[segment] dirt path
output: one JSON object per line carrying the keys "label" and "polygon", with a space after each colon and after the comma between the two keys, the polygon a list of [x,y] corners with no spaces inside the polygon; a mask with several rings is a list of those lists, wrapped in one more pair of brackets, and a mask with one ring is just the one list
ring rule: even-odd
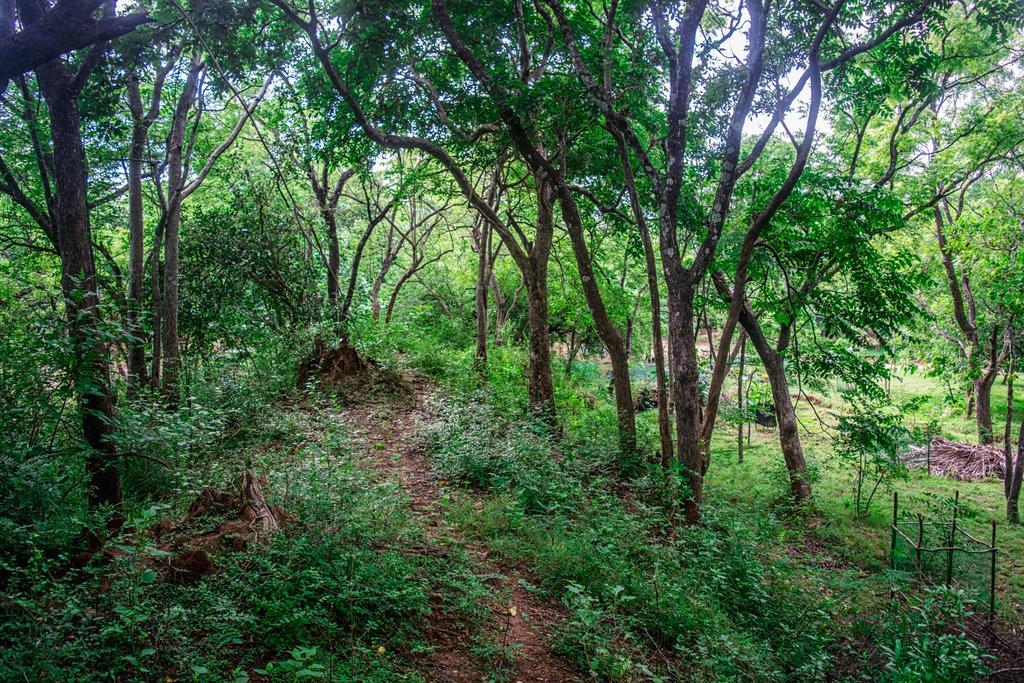
{"label": "dirt path", "polygon": [[477,557],[481,573],[489,577],[490,589],[503,599],[491,605],[491,619],[486,628],[495,644],[504,652],[488,663],[476,660],[471,654],[474,644],[468,634],[459,632],[459,627],[440,613],[430,620],[429,637],[436,647],[429,660],[427,675],[430,680],[459,683],[494,679],[527,682],[583,681],[583,677],[564,660],[553,653],[550,644],[554,628],[566,617],[561,606],[545,601],[524,587],[520,570],[491,556],[484,545],[467,542],[445,523],[439,503],[442,487],[431,471],[422,440],[423,431],[435,418],[430,411],[428,399],[433,387],[423,378],[412,377],[413,394],[411,399],[379,404],[360,405],[345,409],[344,415],[352,425],[356,442],[362,444],[361,460],[385,476],[395,477],[410,497],[412,509],[426,532],[432,539],[458,544]]}

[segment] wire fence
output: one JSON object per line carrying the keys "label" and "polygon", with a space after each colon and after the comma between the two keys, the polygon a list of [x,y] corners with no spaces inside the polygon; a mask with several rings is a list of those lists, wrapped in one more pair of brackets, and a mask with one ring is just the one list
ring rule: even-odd
{"label": "wire fence", "polygon": [[987,605],[990,626],[995,615],[996,573],[998,550],[996,544],[996,522],[991,521],[991,537],[988,541],[977,538],[964,529],[958,520],[959,492],[957,490],[950,518],[946,520],[926,519],[922,514],[910,514],[900,511],[898,494],[894,492],[889,565],[894,569],[915,572],[922,581],[960,588],[969,597],[978,603]]}

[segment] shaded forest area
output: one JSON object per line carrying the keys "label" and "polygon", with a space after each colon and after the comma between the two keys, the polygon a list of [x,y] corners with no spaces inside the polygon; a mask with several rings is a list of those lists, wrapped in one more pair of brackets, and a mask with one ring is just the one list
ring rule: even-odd
{"label": "shaded forest area", "polygon": [[[1024,4],[1019,0],[0,0],[0,681],[1024,681],[1024,399],[1014,394],[1024,348]],[[943,576],[913,554],[897,557],[899,529],[926,522],[954,531],[937,541],[949,559]],[[994,534],[982,560],[956,555],[940,544]]]}

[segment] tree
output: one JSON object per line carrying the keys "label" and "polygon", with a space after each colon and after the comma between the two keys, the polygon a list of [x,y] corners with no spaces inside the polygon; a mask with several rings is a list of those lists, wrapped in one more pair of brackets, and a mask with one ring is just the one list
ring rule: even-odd
{"label": "tree", "polygon": [[147,156],[150,130],[160,111],[164,84],[169,73],[175,66],[180,51],[173,46],[167,50],[162,63],[158,60],[153,66],[154,71],[148,104],[144,104],[141,89],[140,69],[134,70],[127,85],[128,107],[132,120],[132,133],[128,161],[128,177],[127,190],[129,201],[129,289],[127,298],[126,323],[129,348],[127,362],[129,396],[133,396],[139,386],[146,383],[144,328],[141,321],[144,313],[145,247],[143,179]]}
{"label": "tree", "polygon": [[[743,302],[747,265],[759,235],[794,188],[806,164],[814,137],[821,98],[822,76],[874,48],[921,20],[930,3],[905,3],[892,15],[882,6],[847,8],[842,2],[807,13],[801,8],[746,2],[735,15],[701,1],[682,8],[652,3],[648,12],[633,14],[612,3],[602,20],[627,52],[650,48],[644,58],[656,59],[669,95],[661,116],[639,117],[644,108],[626,108],[621,95],[632,87],[631,73],[618,74],[609,68],[614,40],[597,54],[583,52],[576,29],[588,9],[571,6],[573,21],[560,0],[547,0],[577,75],[609,128],[622,136],[648,178],[659,220],[659,243],[668,297],[670,362],[673,379],[672,395],[676,413],[676,445],[690,490],[684,505],[687,521],[699,521],[703,480],[708,460],[701,438],[701,404],[695,334],[695,299],[700,282],[712,266],[737,182],[754,164],[802,90],[810,88],[810,102],[803,136],[789,172],[751,219],[738,262],[730,306],[721,344],[727,353]],[[746,16],[749,20],[745,61],[738,74],[730,61],[717,61],[719,47]],[[756,104],[772,117],[751,150],[741,159],[744,126]],[[849,13],[871,16],[872,32],[860,41],[843,36]],[[718,170],[715,186],[703,194],[686,170],[703,163]],[[794,87],[770,82],[765,74],[778,73],[777,60],[788,60],[786,71],[795,69],[794,55],[803,63]],[[663,154],[653,154],[646,141],[664,136]],[[720,35],[698,32],[708,22],[720,27]],[[710,207],[700,203],[704,196],[711,196]],[[684,261],[684,254],[692,246],[693,253]]]}
{"label": "tree", "polygon": [[[165,197],[161,219],[164,257],[160,323],[160,347],[154,349],[153,382],[159,382],[162,393],[172,407],[179,399],[179,380],[181,368],[181,356],[178,323],[179,297],[179,239],[183,202],[200,187],[218,160],[234,143],[270,87],[273,77],[267,77],[249,102],[245,101],[241,92],[234,91],[228,101],[238,101],[242,111],[232,128],[209,154],[194,175],[190,174],[196,147],[196,136],[204,108],[203,103],[205,81],[203,76],[208,66],[201,51],[195,50],[192,55],[172,114],[163,165],[167,168],[166,179],[161,181],[160,191]],[[159,259],[153,259],[155,269]],[[155,251],[160,247],[157,239]]]}
{"label": "tree", "polygon": [[[47,2],[18,2],[7,0],[0,7],[0,76],[1,90],[5,88],[9,81],[65,55],[90,46],[101,46],[109,41],[131,32],[149,20],[147,11],[117,16],[114,3],[107,0],[58,0],[51,5]],[[19,22],[23,28],[19,31],[14,29]],[[101,16],[94,15],[101,10]]]}
{"label": "tree", "polygon": [[[49,149],[45,150],[34,120],[30,121],[32,145],[45,201],[43,207],[26,192],[5,159],[0,155],[0,190],[25,211],[46,235],[61,259],[61,283],[72,350],[75,384],[79,399],[83,438],[88,450],[86,465],[89,483],[89,502],[94,505],[119,505],[122,498],[116,448],[111,438],[113,427],[113,399],[107,350],[101,336],[100,298],[89,219],[88,172],[83,142],[79,99],[91,75],[103,59],[108,45],[97,41],[76,67],[67,63],[51,51],[36,52],[35,79],[49,115]],[[39,5],[26,0],[13,7],[5,4],[8,21],[18,20],[24,28],[20,39],[44,41],[53,29],[52,20],[64,21],[61,12],[44,13]],[[22,79],[22,95],[27,99],[31,96],[29,86]],[[115,4],[109,1],[104,10],[108,17],[114,14]],[[49,55],[49,61],[37,61]]]}
{"label": "tree", "polygon": [[[548,324],[547,273],[554,227],[553,216],[554,194],[549,182],[533,183],[534,205],[529,213],[507,214],[507,221],[501,218],[474,187],[475,170],[458,157],[467,155],[480,140],[498,130],[492,121],[478,121],[479,112],[475,108],[456,119],[438,98],[436,86],[408,62],[398,50],[388,51],[395,44],[380,40],[382,30],[389,35],[408,38],[422,27],[399,7],[383,7],[350,16],[347,22],[323,22],[316,5],[297,8],[282,0],[271,0],[291,22],[305,32],[313,53],[332,87],[348,108],[355,123],[372,142],[387,150],[417,150],[432,157],[449,173],[473,209],[481,213],[499,236],[522,274],[526,287],[530,347],[528,373],[529,402],[534,412],[546,420],[554,420],[554,405]],[[362,57],[374,53],[378,59],[373,66],[406,69],[421,98],[410,97],[409,91],[402,94],[414,101],[426,96],[425,108],[407,107],[406,111],[436,117],[439,125],[428,129],[439,132],[439,142],[413,133],[393,133],[373,122],[363,107],[360,91],[350,87],[350,80],[360,87],[367,81],[375,83],[380,74],[373,73],[364,58],[358,65],[369,72],[343,75],[332,57],[332,50],[342,54],[342,43],[331,36],[332,31],[341,34],[346,47]],[[408,120],[386,112],[397,126],[419,127]],[[532,240],[522,229],[523,219],[528,218],[534,225]],[[397,87],[398,83],[388,75],[387,86]]]}

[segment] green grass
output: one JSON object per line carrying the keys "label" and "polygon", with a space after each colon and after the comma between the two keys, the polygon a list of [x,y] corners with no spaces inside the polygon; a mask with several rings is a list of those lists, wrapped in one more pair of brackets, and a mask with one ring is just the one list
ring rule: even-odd
{"label": "green grass", "polygon": [[[815,474],[814,505],[821,513],[823,523],[812,532],[849,561],[876,571],[884,565],[889,548],[893,490],[900,492],[901,509],[925,514],[940,501],[949,501],[960,490],[962,526],[978,538],[989,539],[991,520],[997,522],[997,608],[1000,615],[1015,625],[1024,623],[1024,527],[1007,525],[1002,481],[997,479],[976,482],[960,481],[912,470],[907,479],[895,481],[889,489],[880,489],[866,518],[854,519],[852,496],[854,475],[832,450],[832,439],[827,425],[834,424],[834,415],[843,410],[842,399],[833,391],[829,393],[808,392],[814,405],[803,399],[797,405],[805,454]],[[706,484],[711,498],[754,498],[765,504],[778,501],[786,490],[776,431],[755,427],[742,464],[737,462],[735,427],[719,429],[713,444],[713,459]],[[921,424],[936,419],[943,437],[974,443],[978,440],[975,421],[965,415],[964,405],[947,402],[943,384],[919,372],[893,379],[890,395],[896,403],[924,397],[925,401],[909,420]],[[992,406],[996,433],[1001,436],[1006,406],[1006,387],[998,381],[993,389]],[[1024,413],[1024,399],[1015,396],[1015,428]]]}

